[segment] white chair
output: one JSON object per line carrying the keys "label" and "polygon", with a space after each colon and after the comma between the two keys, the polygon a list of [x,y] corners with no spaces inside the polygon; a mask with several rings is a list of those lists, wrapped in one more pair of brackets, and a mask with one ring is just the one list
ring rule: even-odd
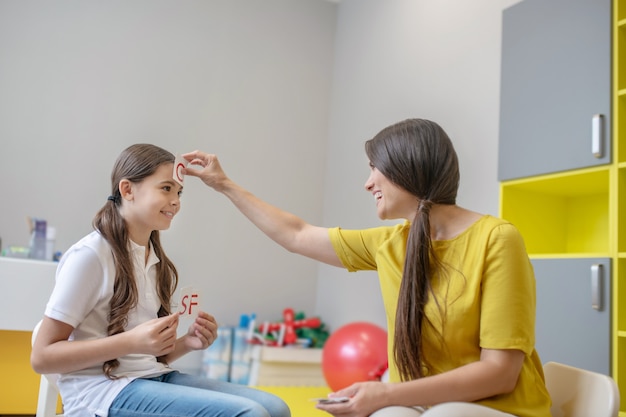
{"label": "white chair", "polygon": [[[58,379],[59,375],[55,374],[46,374],[40,376],[40,382],[37,407],[36,413],[36,417],[50,417],[61,416],[56,413],[57,403],[59,392],[56,382]],[[42,321],[38,322],[33,331],[31,340],[31,344],[33,344]]]}
{"label": "white chair", "polygon": [[620,394],[616,382],[610,377],[606,375],[566,365],[554,362],[548,362],[543,366],[548,391],[552,399],[551,413],[553,417],[618,417],[620,402]]}

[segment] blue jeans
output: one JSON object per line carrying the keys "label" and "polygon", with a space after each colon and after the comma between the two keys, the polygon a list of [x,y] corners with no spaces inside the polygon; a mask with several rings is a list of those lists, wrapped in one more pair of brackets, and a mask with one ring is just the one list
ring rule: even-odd
{"label": "blue jeans", "polygon": [[113,402],[109,410],[109,417],[146,417],[150,416],[175,417],[290,417],[290,411],[286,403],[275,395],[245,386],[181,373],[176,371],[154,378],[142,378],[134,380],[121,391]]}

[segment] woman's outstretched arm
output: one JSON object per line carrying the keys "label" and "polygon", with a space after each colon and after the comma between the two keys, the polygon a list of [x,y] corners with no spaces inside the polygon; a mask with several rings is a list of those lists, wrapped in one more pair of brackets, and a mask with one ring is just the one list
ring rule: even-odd
{"label": "woman's outstretched arm", "polygon": [[217,156],[199,151],[195,151],[182,155],[191,165],[200,168],[189,168],[185,170],[186,175],[198,177],[207,185],[226,196],[248,219],[270,238],[289,251],[335,266],[343,267],[333,248],[326,228],[311,225],[299,217],[271,205],[260,199],[250,192],[228,178],[221,167]]}

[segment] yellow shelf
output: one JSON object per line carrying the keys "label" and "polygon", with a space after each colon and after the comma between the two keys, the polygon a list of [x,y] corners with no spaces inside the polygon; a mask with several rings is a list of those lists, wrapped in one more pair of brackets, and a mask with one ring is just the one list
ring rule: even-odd
{"label": "yellow shelf", "polygon": [[515,225],[521,232],[525,240],[528,252],[534,256],[549,255],[560,255],[589,253],[593,256],[604,256],[609,253],[609,196],[610,170],[608,165],[571,172],[552,174],[518,180],[506,181],[501,184],[501,216]]}
{"label": "yellow shelf", "polygon": [[605,252],[588,252],[564,253],[560,253],[538,254],[529,252],[529,257],[532,259],[569,259],[592,258],[611,258],[610,254]]}

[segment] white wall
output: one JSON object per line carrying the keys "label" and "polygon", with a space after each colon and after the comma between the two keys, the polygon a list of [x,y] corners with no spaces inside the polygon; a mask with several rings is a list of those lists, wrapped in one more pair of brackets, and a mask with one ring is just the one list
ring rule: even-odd
{"label": "white wall", "polygon": [[[455,144],[461,165],[461,187],[458,198],[459,205],[484,213],[498,215],[497,148],[498,137],[501,17],[502,9],[518,2],[513,0],[342,0],[339,6],[333,79],[330,128],[324,203],[324,223],[329,226],[356,228],[378,225],[373,197],[363,190],[369,171],[363,143],[386,126],[401,120],[414,117],[434,120],[445,129]],[[340,269],[322,266],[319,272],[316,310],[334,327],[356,320],[365,320],[386,326],[376,273],[367,272],[349,273]]]}
{"label": "white wall", "polygon": [[[91,219],[110,193],[110,173],[115,158],[128,144],[150,141],[175,153],[198,149],[218,153],[230,175],[265,198],[316,222],[321,222],[335,23],[337,4],[316,0],[115,0],[109,1],[39,0],[0,0],[0,173],[4,186],[0,207],[0,235],[4,245],[26,245],[29,237],[24,216],[42,217],[58,228],[58,249],[65,249],[91,230]],[[313,314],[317,264],[281,250],[247,222],[223,197],[195,181],[186,181],[182,209],[162,239],[167,252],[179,269],[182,285],[194,284],[201,289],[203,309],[215,314],[220,324],[237,324],[240,314],[256,312],[262,320],[277,320],[287,306]]]}
{"label": "white wall", "polygon": [[[338,4],[321,0],[116,0],[104,2],[60,0],[0,0],[0,174],[5,181],[0,214],[0,233],[4,246],[27,244],[26,215],[43,217],[59,229],[58,246],[63,250],[90,230],[90,220],[109,194],[109,174],[115,157],[129,144],[146,140],[178,153],[197,148],[217,153],[230,176],[263,198],[320,225],[354,228],[379,225],[372,198],[362,188],[369,171],[362,143],[387,125],[409,117],[429,118],[442,124],[456,144],[462,171],[459,204],[493,215],[498,212],[497,149],[501,10],[515,0],[343,0]],[[203,308],[216,314],[221,324],[235,324],[240,313],[258,312],[262,319],[277,319],[285,306],[319,315],[332,328],[356,319],[385,324],[375,273],[351,274],[286,253],[260,234],[223,197],[190,180],[185,186],[183,210],[163,237],[165,248],[178,266],[183,284],[193,284],[201,288]]]}

